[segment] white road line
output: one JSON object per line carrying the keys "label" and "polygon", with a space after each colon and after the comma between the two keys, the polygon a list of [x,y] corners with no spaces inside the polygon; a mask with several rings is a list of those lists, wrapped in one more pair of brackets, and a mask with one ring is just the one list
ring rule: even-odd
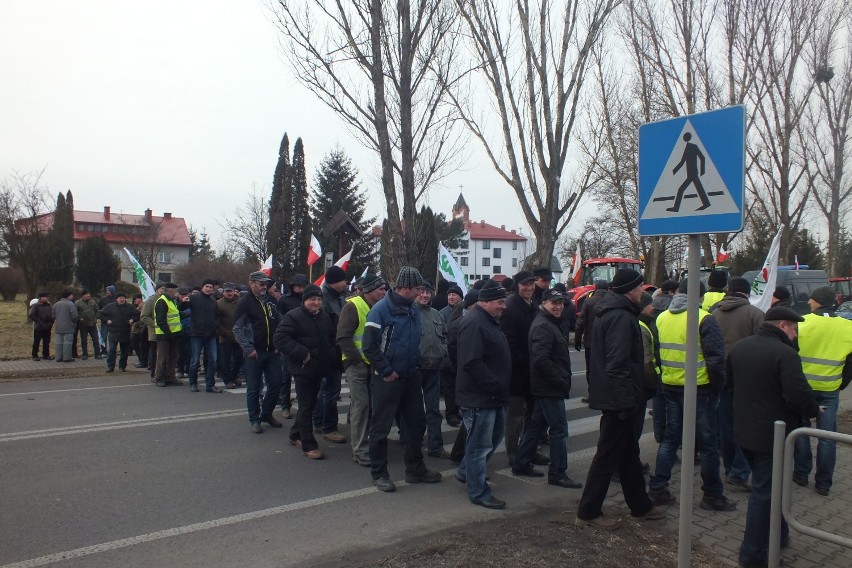
{"label": "white road line", "polygon": [[210,412],[156,418],[140,419],[124,421],[47,429],[4,434],[0,434],[0,442],[7,442],[40,438],[123,429],[147,426],[213,419],[242,415],[246,413],[245,409]]}
{"label": "white road line", "polygon": [[141,384],[123,385],[115,385],[95,387],[83,387],[71,389],[46,390],[40,391],[20,392],[0,394],[0,397],[21,396],[27,396],[45,394],[61,393],[94,390],[126,388],[146,386],[150,386],[150,383],[139,383]]}

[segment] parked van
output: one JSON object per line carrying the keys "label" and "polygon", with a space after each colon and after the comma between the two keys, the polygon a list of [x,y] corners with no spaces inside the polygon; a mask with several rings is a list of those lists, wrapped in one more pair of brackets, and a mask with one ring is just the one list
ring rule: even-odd
{"label": "parked van", "polygon": [[[791,292],[791,306],[798,314],[806,314],[810,312],[808,301],[813,290],[819,287],[829,285],[827,273],[823,270],[795,270],[795,267],[784,267],[778,268],[776,286],[784,286]],[[742,277],[752,283],[759,272],[755,271],[747,271]],[[767,292],[771,294],[772,290]]]}

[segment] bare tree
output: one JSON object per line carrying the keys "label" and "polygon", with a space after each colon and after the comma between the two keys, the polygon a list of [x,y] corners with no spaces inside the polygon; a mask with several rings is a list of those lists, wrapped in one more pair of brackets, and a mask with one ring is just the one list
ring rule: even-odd
{"label": "bare tree", "polygon": [[47,188],[41,184],[45,168],[39,171],[22,173],[16,171],[0,182],[0,254],[0,260],[21,269],[27,293],[33,297],[39,284],[39,276],[45,262],[46,254],[46,235],[52,223],[47,216],[50,210]]}
{"label": "bare tree", "polygon": [[130,218],[118,213],[118,218],[122,225],[129,233],[126,237],[126,247],[134,256],[152,279],[156,280],[159,272],[164,265],[177,264],[170,261],[160,260],[160,253],[169,252],[163,249],[175,240],[177,228],[165,223],[162,219],[147,219],[146,216]]}
{"label": "bare tree", "polygon": [[381,165],[381,177],[387,212],[386,269],[394,272],[403,264],[410,262],[417,245],[413,231],[405,232],[402,219],[414,219],[417,201],[428,187],[442,175],[449,161],[456,157],[457,130],[453,126],[456,116],[447,103],[447,90],[453,83],[458,34],[454,33],[457,22],[451,0],[397,0],[391,3],[368,0],[306,0],[300,3],[274,0],[272,11],[285,40],[285,50],[299,80],[340,117],[364,144],[378,153]]}
{"label": "bare tree", "polygon": [[[454,101],[470,131],[483,145],[497,172],[513,190],[536,239],[536,249],[527,264],[550,264],[556,241],[568,225],[583,193],[595,183],[592,169],[581,167],[573,182],[563,182],[563,176],[586,102],[585,82],[592,51],[620,0],[566,0],[558,2],[517,0],[513,4],[483,0],[456,0],[462,18],[467,25],[475,60],[476,77],[488,92],[497,111],[495,125],[487,120],[494,110],[469,108],[464,97],[456,95]],[[480,83],[473,83],[470,90],[481,91]],[[491,131],[501,133],[492,139]]]}
{"label": "bare tree", "polygon": [[266,236],[268,220],[268,208],[264,193],[259,190],[255,183],[253,184],[243,205],[232,211],[228,211],[219,224],[224,233],[225,242],[217,247],[230,257],[242,261],[249,261],[256,262],[265,260],[269,256]]}

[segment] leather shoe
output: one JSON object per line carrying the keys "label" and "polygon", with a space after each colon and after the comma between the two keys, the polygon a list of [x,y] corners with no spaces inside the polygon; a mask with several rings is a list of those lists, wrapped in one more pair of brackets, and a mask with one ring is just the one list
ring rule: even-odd
{"label": "leather shoe", "polygon": [[333,443],[346,443],[346,438],[337,431],[333,431],[327,433],[323,435],[323,438]]}
{"label": "leather shoe", "polygon": [[531,461],[533,465],[547,465],[551,462],[550,458],[539,452],[536,452]]}
{"label": "leather shoe", "polygon": [[289,441],[290,445],[295,446],[293,447],[301,448],[302,446],[301,440],[295,439],[297,440],[291,439]]}
{"label": "leather shoe", "polygon": [[387,477],[383,477],[376,480],[375,478],[373,482],[377,489],[383,492],[391,492],[395,491],[396,487],[394,483]]}
{"label": "leather shoe", "polygon": [[259,422],[255,422],[251,424],[251,429],[253,433],[259,434],[263,433],[263,430],[260,423]]}
{"label": "leather shoe", "polygon": [[548,484],[564,488],[573,489],[578,489],[582,488],[582,484],[566,476],[566,477],[561,479],[553,478],[548,478]]}
{"label": "leather shoe", "polygon": [[635,518],[642,520],[661,520],[665,518],[666,514],[666,508],[662,506],[653,506],[650,510],[643,515],[636,516]]}
{"label": "leather shoe", "polygon": [[366,457],[357,455],[353,455],[353,462],[360,466],[369,467],[371,466],[371,462],[369,458],[370,457]]}
{"label": "leather shoe", "polygon": [[243,386],[241,381],[238,379],[234,379],[233,383],[237,388],[241,388]]}
{"label": "leather shoe", "polygon": [[199,389],[197,385],[190,385],[190,391],[193,392],[199,392]]}
{"label": "leather shoe", "polygon": [[490,496],[486,499],[481,499],[473,500],[472,503],[489,509],[503,509],[506,505],[505,501],[500,500],[493,497],[494,496]]}
{"label": "leather shoe", "polygon": [[227,383],[225,386],[226,389],[235,389],[237,388],[235,384],[233,383]]}
{"label": "leather shoe", "polygon": [[263,422],[265,422],[274,428],[282,428],[283,424],[279,421],[272,415],[262,415],[259,419]]}
{"label": "leather shoe", "polygon": [[410,475],[406,474],[405,479],[406,483],[433,483],[441,481],[442,477],[441,473],[434,471],[430,470],[426,470],[420,474],[414,475]]}
{"label": "leather shoe", "polygon": [[223,393],[222,389],[216,386],[205,388],[205,392],[210,393]]}
{"label": "leather shoe", "polygon": [[442,449],[434,451],[430,451],[426,454],[431,457],[442,459],[449,459],[450,455],[447,451],[442,448]]}
{"label": "leather shoe", "polygon": [[305,456],[311,459],[317,460],[322,459],[324,458],[324,454],[318,449],[314,449],[309,451],[305,452]]}
{"label": "leather shoe", "polygon": [[456,416],[452,415],[448,415],[447,414],[446,419],[447,424],[451,427],[456,428],[460,427],[461,423],[460,419]]}
{"label": "leather shoe", "polygon": [[512,467],[511,471],[513,475],[529,477],[542,477],[545,475],[541,472],[536,471],[532,465],[529,465],[525,468]]}
{"label": "leather shoe", "polygon": [[621,523],[621,519],[617,517],[607,517],[602,515],[592,519],[582,519],[577,516],[576,523],[579,524],[586,524],[598,529],[609,530],[613,530],[619,527]]}

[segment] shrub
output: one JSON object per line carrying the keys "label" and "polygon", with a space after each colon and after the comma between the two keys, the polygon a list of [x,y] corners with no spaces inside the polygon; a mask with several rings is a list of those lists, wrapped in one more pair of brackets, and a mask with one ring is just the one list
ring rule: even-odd
{"label": "shrub", "polygon": [[24,290],[24,279],[21,269],[16,267],[0,267],[0,294],[4,301],[13,301],[17,295]]}

